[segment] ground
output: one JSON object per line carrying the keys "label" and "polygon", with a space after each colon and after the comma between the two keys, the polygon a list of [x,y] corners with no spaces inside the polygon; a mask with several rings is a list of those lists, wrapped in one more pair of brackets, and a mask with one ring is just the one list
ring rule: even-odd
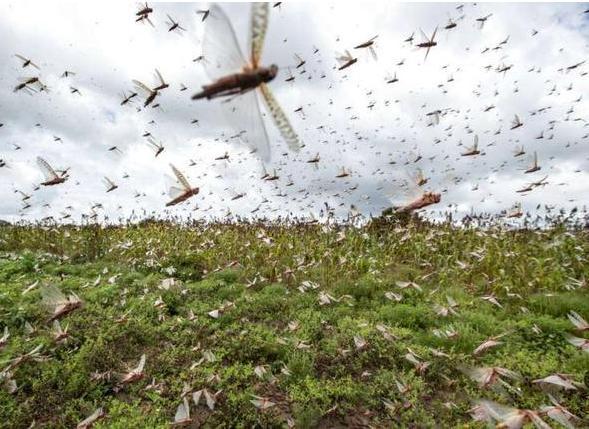
{"label": "ground", "polygon": [[[189,227],[149,221],[130,227],[70,226],[0,226],[0,333],[8,326],[9,337],[0,351],[0,371],[40,344],[39,359],[28,359],[9,371],[18,389],[0,388],[0,428],[27,428],[34,420],[39,427],[71,428],[101,406],[107,415],[94,426],[100,428],[170,427],[184,390],[218,392],[214,409],[191,402],[192,427],[300,427],[485,427],[468,413],[476,399],[489,399],[510,407],[533,409],[549,404],[548,394],[532,381],[555,373],[568,373],[579,385],[576,391],[552,393],[558,401],[582,419],[589,413],[588,383],[589,355],[566,341],[567,334],[589,338],[576,330],[567,317],[571,310],[589,320],[588,231],[559,229],[512,231],[495,227],[486,230],[420,223],[367,225],[361,228],[289,224],[196,224]],[[57,286],[65,295],[76,293],[84,305],[59,319],[69,334],[65,341],[55,342],[50,308],[42,301],[42,291],[49,285]],[[504,367],[522,376],[508,388],[482,388],[466,374],[465,367]],[[119,376],[136,365],[145,353],[144,378],[123,386]],[[500,344],[474,357],[473,352],[486,338],[505,333]],[[254,394],[275,404],[262,411],[253,404]],[[407,357],[408,352],[430,365],[422,372]],[[455,313],[441,314],[453,299]],[[35,332],[24,328],[27,321]]]}

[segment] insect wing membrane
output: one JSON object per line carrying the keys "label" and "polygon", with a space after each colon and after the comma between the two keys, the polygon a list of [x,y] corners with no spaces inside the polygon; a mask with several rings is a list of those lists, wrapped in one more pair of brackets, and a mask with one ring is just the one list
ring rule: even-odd
{"label": "insect wing membrane", "polygon": [[155,69],[155,73],[157,78],[160,82],[162,85],[166,83],[165,82],[161,74],[158,69]]}
{"label": "insect wing membrane", "polygon": [[50,180],[56,178],[57,176],[56,172],[53,169],[43,158],[39,157],[37,159],[37,163],[40,168],[45,176],[46,180]]}
{"label": "insect wing membrane", "polygon": [[41,291],[42,297],[45,304],[49,306],[55,306],[64,304],[68,301],[66,297],[57,287],[53,285],[45,286]]}
{"label": "insect wing membrane", "polygon": [[147,355],[143,354],[140,359],[140,361],[138,365],[134,370],[134,372],[138,373],[142,373],[146,362],[146,356]]}
{"label": "insect wing membrane", "polygon": [[429,39],[423,31],[424,30],[420,29],[420,33],[422,38],[422,43],[426,43],[429,42]]}
{"label": "insect wing membrane", "polygon": [[141,82],[137,80],[133,80],[134,86],[135,84],[135,89],[143,95],[141,96],[147,97],[153,92],[151,89]]}
{"label": "insect wing membrane", "polygon": [[298,151],[300,148],[300,143],[297,135],[290,123],[287,117],[280,106],[278,102],[274,97],[268,85],[262,84],[260,88],[268,109],[269,110],[274,121],[286,143],[291,151]]}
{"label": "insect wing membrane", "polygon": [[419,169],[417,173],[412,173],[407,169],[405,169],[404,180],[406,184],[406,189],[405,196],[408,200],[412,200],[422,195],[423,191],[418,184],[420,177],[420,173],[423,174],[423,172]]}
{"label": "insect wing membrane", "polygon": [[175,422],[181,422],[185,421],[189,419],[189,406],[188,402],[186,398],[184,398],[183,403],[181,403],[178,407],[176,411],[175,418]]}
{"label": "insect wing membrane", "polygon": [[240,72],[247,63],[240,49],[236,35],[232,25],[225,13],[219,6],[214,5],[210,8],[210,12],[205,24],[204,36],[202,44],[202,52],[204,59],[203,64],[206,72],[210,79],[215,80],[221,77]]}
{"label": "insect wing membrane", "polygon": [[181,188],[177,186],[177,182],[175,180],[168,176],[166,176],[166,181],[168,184],[167,186],[168,190],[168,195],[171,199],[175,199],[184,194],[186,190]]}
{"label": "insect wing membrane", "polygon": [[261,112],[256,91],[250,91],[246,93],[233,98],[230,102],[223,105],[226,118],[236,131],[240,133],[239,139],[252,149],[255,149],[260,158],[265,161],[270,161],[270,148],[268,135]]}
{"label": "insect wing membrane", "polygon": [[186,190],[190,190],[191,188],[190,184],[189,183],[183,174],[174,166],[170,164],[171,167],[178,181],[185,189]]}
{"label": "insect wing membrane", "polygon": [[250,35],[251,57],[253,66],[257,67],[261,58],[269,19],[269,3],[258,2],[252,4]]}

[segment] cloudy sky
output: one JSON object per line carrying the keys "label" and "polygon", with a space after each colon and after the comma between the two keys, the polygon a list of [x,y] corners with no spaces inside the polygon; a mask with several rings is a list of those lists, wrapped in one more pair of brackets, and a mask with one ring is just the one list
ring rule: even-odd
{"label": "cloudy sky", "polygon": [[[365,214],[378,214],[383,208],[408,202],[426,189],[442,193],[442,201],[430,211],[499,212],[520,203],[531,212],[538,203],[567,207],[584,205],[589,187],[589,63],[566,69],[589,58],[589,4],[459,4],[397,4],[387,1],[365,3],[311,2],[286,3],[271,10],[262,64],[277,64],[281,70],[270,86],[305,147],[298,152],[290,152],[267,113],[263,113],[271,144],[271,160],[263,163],[236,135],[248,126],[239,115],[231,114],[231,104],[190,99],[209,79],[199,58],[207,25],[195,11],[211,6],[205,3],[153,3],[152,26],[134,21],[138,5],[131,2],[0,2],[0,157],[6,165],[0,168],[0,219],[12,220],[71,215],[71,220],[92,212],[92,205],[103,204],[96,212],[113,220],[135,213],[200,217],[231,214],[263,216],[319,214],[325,203],[344,216],[352,204]],[[157,107],[144,107],[141,94],[122,107],[122,93],[131,93],[134,78],[154,87],[156,67],[170,85],[156,100]],[[166,211],[172,162],[201,193],[186,202]],[[250,4],[221,4],[234,26],[242,51],[248,54]],[[70,168],[66,183],[34,190],[44,177],[36,162],[39,155],[57,169]],[[38,75],[50,92],[13,91],[21,80]],[[349,50],[358,61],[346,70],[338,70],[337,54]],[[437,26],[436,43],[426,59],[420,29],[429,36]],[[149,133],[166,148],[156,159],[143,134]],[[353,47],[375,36],[376,61],[367,50]],[[547,184],[522,194],[515,191],[547,176]],[[477,136],[481,155],[461,157]],[[411,183],[420,170],[430,180],[421,189]],[[525,175],[535,151],[542,170]],[[167,13],[187,31],[168,31]],[[119,186],[107,195],[102,179],[105,175]],[[15,53],[31,59],[41,70],[25,67]],[[261,181],[264,169],[280,177],[276,181]],[[440,110],[439,124],[432,124],[430,112]],[[516,113],[524,126],[510,130]],[[346,178],[336,178],[342,166],[351,174]],[[295,53],[307,62],[298,70]],[[515,158],[514,151],[522,145],[526,154]],[[18,190],[31,196],[24,204]],[[306,162],[319,153],[319,164]],[[490,15],[482,27],[477,18]],[[61,77],[65,70],[76,72],[70,77]],[[445,30],[450,19],[458,26]],[[404,41],[414,33],[414,43]],[[396,73],[397,82],[387,84]],[[215,160],[228,153],[228,160]]]}

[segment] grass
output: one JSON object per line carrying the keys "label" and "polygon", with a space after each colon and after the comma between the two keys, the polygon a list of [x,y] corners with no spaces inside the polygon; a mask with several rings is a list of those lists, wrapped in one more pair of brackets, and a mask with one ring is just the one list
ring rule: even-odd
{"label": "grass", "polygon": [[[214,410],[192,404],[193,427],[286,427],[288,422],[302,428],[371,425],[375,427],[481,427],[467,413],[474,399],[485,398],[513,407],[535,409],[548,402],[547,395],[530,381],[555,373],[569,373],[577,382],[588,383],[589,356],[568,343],[564,334],[575,333],[566,315],[572,310],[589,319],[589,299],[585,280],[589,275],[587,231],[555,227],[547,230],[462,229],[422,223],[370,225],[361,228],[278,223],[197,224],[187,227],[155,221],[126,227],[21,225],[0,227],[0,330],[7,326],[11,335],[0,353],[0,371],[12,359],[42,344],[43,361],[28,360],[12,371],[19,390],[0,389],[0,428],[28,428],[33,420],[41,427],[71,428],[101,406],[107,415],[95,428],[170,427],[185,383],[195,390],[220,391]],[[67,294],[75,291],[85,304],[61,320],[62,327],[68,326],[69,338],[59,345],[53,340],[48,310],[41,303],[41,286],[54,284]],[[523,375],[511,392],[482,389],[458,369],[462,367],[501,366]],[[583,419],[589,411],[587,389],[559,394],[560,402]],[[146,354],[145,378],[120,389],[115,374],[137,364],[141,355]],[[507,332],[500,345],[477,357],[471,353],[485,338]],[[421,374],[405,358],[409,348],[431,366]],[[457,301],[456,314],[443,317],[436,313],[435,304],[447,305],[447,295]],[[250,402],[255,394],[277,404],[262,411]],[[451,328],[459,333],[454,339],[435,335],[434,330]],[[422,289],[401,289],[396,282],[416,282]],[[318,298],[324,292],[337,300],[322,306]],[[395,338],[387,340],[377,328],[382,323]],[[501,308],[480,298],[493,293]],[[402,295],[400,302],[385,298],[386,291]],[[172,277],[178,282],[164,289],[162,280]],[[362,338],[368,344],[358,350],[353,337]],[[208,312],[222,308],[219,318],[209,317]],[[267,369],[262,378],[255,373],[259,365]],[[34,334],[25,331],[25,321],[35,328]],[[23,295],[23,290],[38,280],[39,284]],[[383,399],[395,405],[393,411],[385,406]],[[401,393],[398,384],[409,387]]]}

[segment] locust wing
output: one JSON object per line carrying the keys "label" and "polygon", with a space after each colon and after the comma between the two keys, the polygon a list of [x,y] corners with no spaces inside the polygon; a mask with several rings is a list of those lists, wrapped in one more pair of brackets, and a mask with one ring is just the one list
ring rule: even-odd
{"label": "locust wing", "polygon": [[175,415],[175,420],[174,418],[175,423],[184,423],[190,420],[190,407],[186,398],[184,398],[182,403],[178,406]]}
{"label": "locust wing", "polygon": [[413,198],[415,198],[421,194],[418,190],[414,191],[410,186],[411,180],[399,180],[395,179],[391,181],[379,181],[377,187],[382,193],[382,197],[386,199],[391,205],[395,207],[404,205]]}
{"label": "locust wing", "polygon": [[241,50],[233,27],[227,16],[221,7],[217,5],[213,5],[210,9],[209,16],[205,23],[204,35],[202,45],[202,55],[206,61],[202,62],[206,72],[210,79],[214,80],[240,71],[247,65]]}
{"label": "locust wing", "polygon": [[427,36],[420,27],[420,32],[422,39],[422,43],[426,43],[429,42],[429,38]]}
{"label": "locust wing", "polygon": [[155,69],[155,73],[158,80],[160,81],[161,85],[165,85],[166,83],[163,78],[161,74],[158,69]]}
{"label": "locust wing", "polygon": [[159,143],[151,136],[150,135],[147,139],[147,143],[152,147],[152,149],[156,151],[156,152],[163,147],[161,143]]}
{"label": "locust wing", "polygon": [[40,168],[42,171],[47,181],[52,180],[58,178],[57,174],[47,161],[40,157],[37,157],[37,163]]}
{"label": "locust wing", "polygon": [[393,183],[383,184],[387,189],[384,194],[394,206],[403,206],[421,197],[426,192],[431,192],[431,177],[426,177],[425,173],[419,168],[404,168],[393,174]]}
{"label": "locust wing", "polygon": [[512,126],[516,126],[520,124],[521,122],[517,114],[516,115],[515,113],[514,118],[512,121]]}
{"label": "locust wing", "polygon": [[224,112],[229,123],[233,125],[239,132],[239,139],[258,154],[263,161],[268,162],[271,156],[269,140],[267,132],[261,112],[259,102],[256,91],[251,91],[233,98],[225,106]]}
{"label": "locust wing", "polygon": [[346,50],[344,54],[339,53],[338,55],[337,53],[336,59],[340,65],[341,66],[342,66],[348,62],[353,60],[354,58],[350,52],[348,51],[350,50]]}
{"label": "locust wing", "polygon": [[415,177],[414,176],[413,181],[419,188],[427,183],[428,179],[424,174],[422,169],[418,168]]}
{"label": "locust wing", "polygon": [[135,86],[135,90],[136,88],[144,97],[148,97],[150,95],[154,92],[153,90],[143,83],[137,80],[132,80]]}
{"label": "locust wing", "polygon": [[174,178],[167,174],[164,175],[165,181],[168,196],[173,200],[185,194],[186,190],[183,185],[181,186],[177,183],[180,181],[176,178]]}
{"label": "locust wing", "polygon": [[115,184],[112,180],[105,176],[103,177],[103,181],[107,189],[111,187],[115,186]]}
{"label": "locust wing", "polygon": [[250,42],[249,46],[251,47],[251,61],[253,68],[258,68],[262,54],[266,32],[267,30],[269,18],[269,3],[258,2],[252,4],[251,20],[250,27]]}
{"label": "locust wing", "polygon": [[96,410],[89,416],[85,419],[80,422],[76,427],[76,429],[88,429],[92,427],[93,423],[95,423],[97,420],[105,415],[104,411],[102,407],[101,407]]}
{"label": "locust wing", "polygon": [[186,189],[184,190],[190,190],[191,188],[190,184],[189,183],[185,177],[174,165],[170,164],[170,166],[179,183]]}
{"label": "locust wing", "polygon": [[172,17],[168,14],[166,14],[166,15],[168,19],[168,21],[166,23],[171,26],[174,24],[174,21]]}
{"label": "locust wing", "polygon": [[133,372],[138,373],[142,373],[146,362],[146,355],[144,354],[142,354],[138,365],[133,371]]}
{"label": "locust wing", "polygon": [[261,84],[260,88],[268,109],[271,114],[275,124],[278,128],[282,136],[286,142],[290,150],[295,152],[299,150],[301,146],[297,135],[279,104],[273,95],[269,87],[265,84]]}
{"label": "locust wing", "polygon": [[62,305],[67,304],[68,300],[64,294],[54,285],[47,285],[42,288],[41,292],[43,303],[45,306],[52,308]]}
{"label": "locust wing", "polygon": [[185,191],[181,189],[176,186],[170,186],[168,190],[168,196],[173,200],[174,200],[184,194]]}

